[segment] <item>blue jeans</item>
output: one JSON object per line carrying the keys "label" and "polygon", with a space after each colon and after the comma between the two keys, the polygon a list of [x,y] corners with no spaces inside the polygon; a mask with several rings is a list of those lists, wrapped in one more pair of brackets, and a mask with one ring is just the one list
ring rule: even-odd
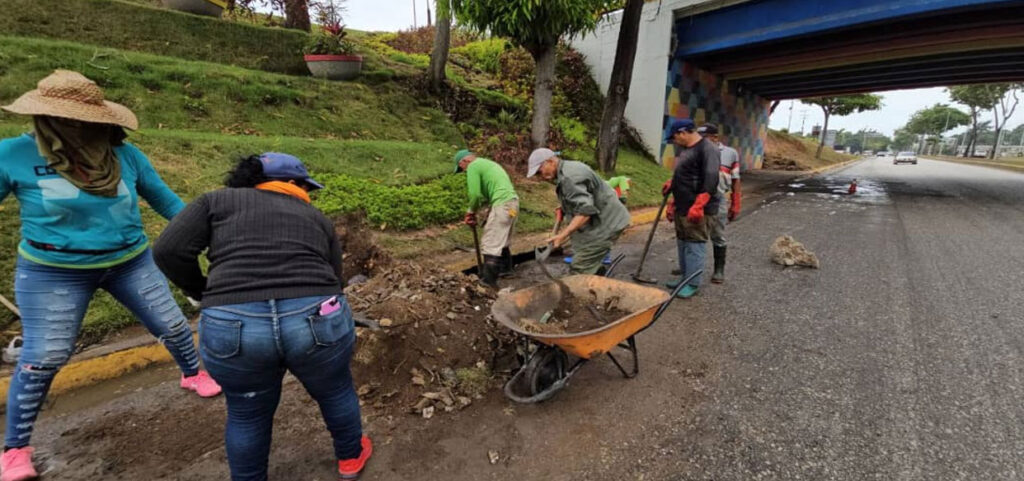
{"label": "blue jeans", "polygon": [[101,288],[107,291],[137,317],[147,329],[165,345],[185,375],[190,376],[199,372],[199,361],[187,320],[174,300],[166,279],[154,264],[150,250],[146,251],[134,258],[113,267],[94,269],[77,269],[50,267],[18,257],[15,276],[15,295],[21,314],[23,346],[8,392],[5,443],[6,447],[23,447],[29,444],[33,426],[55,375],[66,364],[73,353],[82,322],[88,306],[96,290]]}
{"label": "blue jeans", "polygon": [[[706,242],[696,242],[677,240],[677,248],[679,259],[679,266],[684,280],[697,271],[704,268],[706,255]],[[699,288],[702,280],[703,274],[693,279],[689,284],[694,287]]]}
{"label": "blue jeans", "polygon": [[341,309],[322,317],[318,315],[319,305],[328,298],[314,297],[274,300],[205,308],[200,321],[200,353],[210,374],[222,386],[226,399],[228,413],[225,434],[225,442],[232,481],[261,481],[267,479],[267,467],[272,435],[273,418],[281,396],[283,376],[287,370],[294,374],[317,403],[333,440],[335,455],[339,460],[357,458],[361,452],[362,429],[359,405],[350,371],[350,362],[355,342],[354,327],[351,308],[340,294]]}

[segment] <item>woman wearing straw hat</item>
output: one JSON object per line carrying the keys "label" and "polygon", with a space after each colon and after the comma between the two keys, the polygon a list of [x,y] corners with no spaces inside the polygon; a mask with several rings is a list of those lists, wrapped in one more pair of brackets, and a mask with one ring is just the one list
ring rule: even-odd
{"label": "woman wearing straw hat", "polygon": [[141,196],[161,216],[171,220],[185,205],[166,185],[141,151],[126,142],[124,128],[135,130],[139,124],[134,114],[124,106],[104,100],[102,91],[95,83],[76,72],[58,70],[3,110],[33,117],[34,132],[0,141],[0,202],[11,192],[18,198],[22,226],[15,277],[16,300],[21,312],[24,343],[8,392],[4,454],[0,458],[0,481],[16,481],[35,478],[29,443],[33,425],[53,379],[70,357],[88,305],[98,287],[107,291],[138,317],[145,327],[165,345],[183,372],[180,386],[207,398],[220,394],[220,386],[200,367],[189,324],[172,296],[167,282],[153,261],[138,205]]}

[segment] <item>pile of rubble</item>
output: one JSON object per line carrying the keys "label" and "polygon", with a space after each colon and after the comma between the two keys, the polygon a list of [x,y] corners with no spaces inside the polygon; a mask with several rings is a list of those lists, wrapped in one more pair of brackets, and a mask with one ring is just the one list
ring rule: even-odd
{"label": "pile of rubble", "polygon": [[403,261],[391,261],[386,266],[377,264],[374,276],[345,289],[354,311],[378,322],[382,326],[380,331],[360,330],[352,367],[363,405],[388,414],[403,411],[413,412],[426,418],[464,408],[500,382],[501,375],[511,369],[516,359],[514,340],[511,332],[498,326],[489,315],[496,294],[478,284],[476,278],[436,267]]}

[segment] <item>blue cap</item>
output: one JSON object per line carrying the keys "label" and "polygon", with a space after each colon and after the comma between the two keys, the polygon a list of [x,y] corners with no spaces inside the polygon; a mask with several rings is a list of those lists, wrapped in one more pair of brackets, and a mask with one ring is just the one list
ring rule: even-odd
{"label": "blue cap", "polygon": [[684,131],[694,131],[696,128],[696,124],[692,120],[688,119],[681,119],[673,122],[667,134],[666,140],[671,140],[674,135],[679,132]]}
{"label": "blue cap", "polygon": [[265,177],[273,179],[286,180],[300,180],[318,189],[324,189],[322,185],[311,178],[305,166],[298,158],[288,154],[273,152],[268,152],[260,155],[260,159],[263,166],[263,173]]}

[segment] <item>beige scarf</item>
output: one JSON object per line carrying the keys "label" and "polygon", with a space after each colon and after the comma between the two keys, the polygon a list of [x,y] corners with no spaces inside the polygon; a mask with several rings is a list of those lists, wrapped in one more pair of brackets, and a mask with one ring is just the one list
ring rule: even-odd
{"label": "beige scarf", "polygon": [[123,140],[124,133],[117,127],[110,125],[76,121],[44,116],[35,116],[34,121],[36,141],[40,155],[47,159],[49,167],[55,169],[57,173],[80,189],[94,195],[115,198],[121,178],[121,165],[113,150],[114,141]]}

